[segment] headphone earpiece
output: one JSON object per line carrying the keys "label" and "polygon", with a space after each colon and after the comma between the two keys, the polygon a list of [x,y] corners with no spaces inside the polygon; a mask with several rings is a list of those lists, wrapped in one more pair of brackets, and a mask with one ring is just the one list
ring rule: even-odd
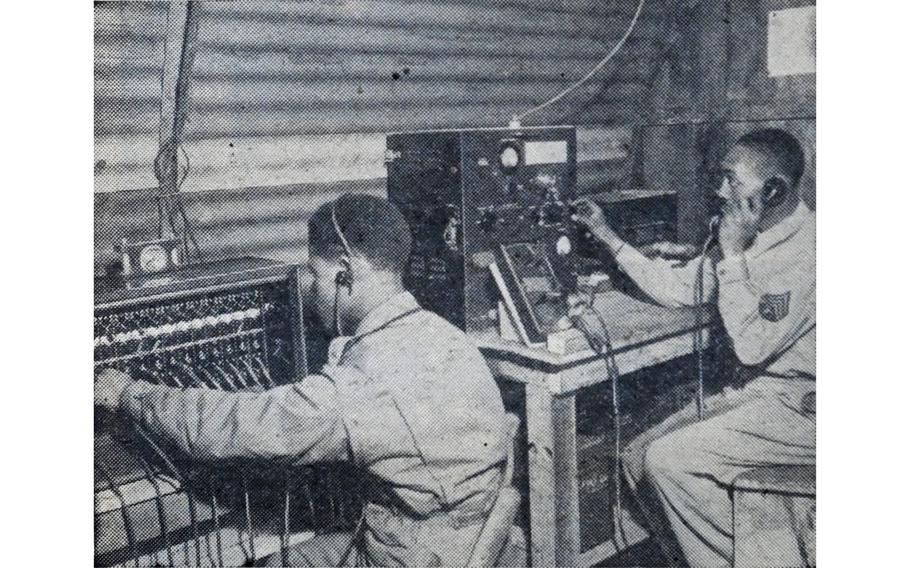
{"label": "headphone earpiece", "polygon": [[348,289],[348,294],[351,295],[353,286],[354,278],[353,272],[348,261],[344,260],[340,261],[344,268],[336,273],[335,282],[337,287],[343,287]]}
{"label": "headphone earpiece", "polygon": [[337,287],[346,287],[351,296],[354,279],[354,275],[348,258],[353,257],[352,251],[338,222],[336,213],[337,201],[332,203],[331,214],[331,218],[335,232],[341,242],[345,252],[348,257],[340,260],[343,269],[336,274],[335,281]]}
{"label": "headphone earpiece", "polygon": [[767,180],[764,185],[762,192],[762,201],[766,207],[775,207],[781,205],[785,200],[790,189],[789,184],[782,178],[778,176],[774,176]]}

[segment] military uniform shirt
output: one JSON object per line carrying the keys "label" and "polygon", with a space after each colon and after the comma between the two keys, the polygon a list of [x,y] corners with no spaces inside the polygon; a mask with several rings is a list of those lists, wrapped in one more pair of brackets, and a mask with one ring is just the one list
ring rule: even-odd
{"label": "military uniform shirt", "polygon": [[180,449],[198,459],[248,458],[295,464],[351,460],[380,480],[406,509],[420,517],[443,511],[485,511],[497,491],[506,454],[505,415],[499,391],[482,355],[465,334],[435,314],[421,309],[411,294],[402,292],[368,314],[353,337],[334,340],[329,363],[321,373],[260,393],[229,392],[205,389],[176,389],[138,381],[127,387],[120,405],[125,412],[154,433],[175,442]]}
{"label": "military uniform shirt", "polygon": [[740,256],[721,260],[715,264],[709,256],[700,256],[682,265],[665,259],[649,259],[631,246],[622,246],[616,253],[617,262],[642,290],[657,302],[670,307],[696,305],[696,284],[701,271],[705,301],[716,299],[725,328],[732,340],[737,357],[743,365],[759,367],[767,374],[782,376],[815,376],[815,299],[816,295],[815,252],[815,215],[801,202],[793,214],[765,232],[760,232],[752,246]]}

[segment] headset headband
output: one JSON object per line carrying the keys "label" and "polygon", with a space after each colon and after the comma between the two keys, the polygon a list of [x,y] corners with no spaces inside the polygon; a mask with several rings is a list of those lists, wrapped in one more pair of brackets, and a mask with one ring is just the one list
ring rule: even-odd
{"label": "headset headband", "polygon": [[343,233],[337,220],[336,210],[337,204],[337,200],[332,203],[331,212],[331,217],[334,229],[337,235],[341,241],[344,249],[349,258],[353,258],[354,256],[352,250],[347,241]]}

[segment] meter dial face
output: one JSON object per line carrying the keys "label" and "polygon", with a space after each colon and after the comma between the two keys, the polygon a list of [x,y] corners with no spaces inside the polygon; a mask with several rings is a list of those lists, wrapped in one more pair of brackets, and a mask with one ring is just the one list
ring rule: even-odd
{"label": "meter dial face", "polygon": [[512,171],[520,164],[520,154],[518,148],[512,144],[506,144],[501,149],[499,157],[499,162],[502,169],[506,171]]}
{"label": "meter dial face", "polygon": [[164,247],[160,245],[150,245],[140,250],[139,263],[143,272],[151,273],[163,271],[168,265],[168,254]]}

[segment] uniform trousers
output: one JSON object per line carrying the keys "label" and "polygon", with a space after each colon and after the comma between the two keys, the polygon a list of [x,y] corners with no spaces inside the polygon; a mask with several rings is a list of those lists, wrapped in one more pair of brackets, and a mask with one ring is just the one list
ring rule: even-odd
{"label": "uniform trousers", "polygon": [[[421,567],[462,566],[466,565],[482,527],[482,518],[463,526],[450,526],[444,515],[423,521],[415,521],[368,503],[365,512],[365,523],[360,537],[354,542],[354,533],[346,532],[324,534],[294,546],[286,551],[289,566],[412,566]],[[520,531],[513,531],[498,562],[498,566],[523,566],[527,553],[524,539]],[[266,566],[282,566],[282,556],[278,552],[267,559]]]}
{"label": "uniform trousers", "polygon": [[[639,495],[643,509],[669,561],[679,560],[675,551],[680,550],[688,566],[699,567],[732,566],[733,557],[733,507],[729,486],[739,474],[756,468],[794,465],[815,466],[815,415],[802,409],[802,398],[815,390],[815,381],[761,377],[736,390],[729,389],[706,400],[705,419],[699,421],[693,404],[635,439],[624,452],[623,463],[628,480]],[[750,558],[750,566],[801,566],[803,562],[795,526],[791,534],[779,538],[765,558]],[[656,507],[645,496],[652,491],[661,505]],[[668,542],[667,520],[676,542]]]}

